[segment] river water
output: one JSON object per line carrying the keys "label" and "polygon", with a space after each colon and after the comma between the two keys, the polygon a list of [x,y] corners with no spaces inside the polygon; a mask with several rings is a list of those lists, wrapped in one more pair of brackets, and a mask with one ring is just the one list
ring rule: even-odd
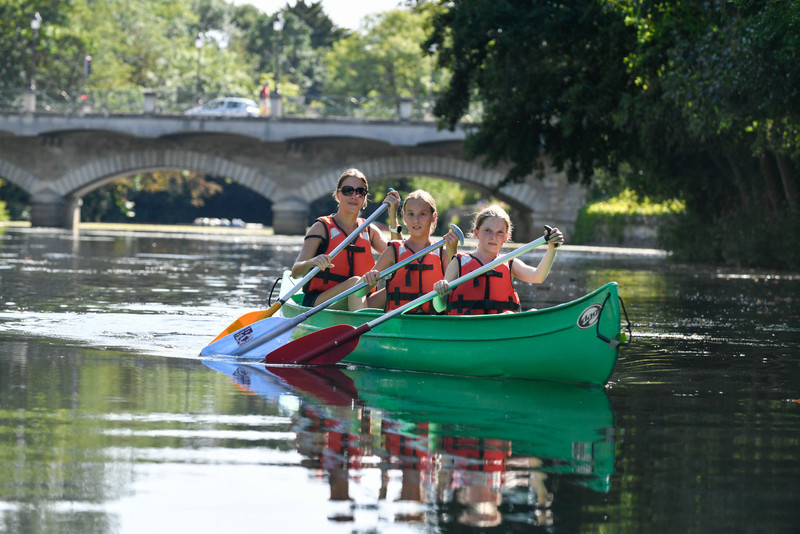
{"label": "river water", "polygon": [[[520,288],[525,307],[543,307],[576,297],[615,279],[633,326],[633,338],[605,389],[527,381],[504,381],[348,368],[284,371],[197,357],[201,348],[242,312],[265,308],[272,284],[298,253],[301,239],[261,235],[83,230],[79,232],[0,227],[0,533],[277,532],[798,532],[800,519],[800,275],[672,265],[658,252],[564,247],[546,284]],[[540,251],[524,257],[535,262]]]}

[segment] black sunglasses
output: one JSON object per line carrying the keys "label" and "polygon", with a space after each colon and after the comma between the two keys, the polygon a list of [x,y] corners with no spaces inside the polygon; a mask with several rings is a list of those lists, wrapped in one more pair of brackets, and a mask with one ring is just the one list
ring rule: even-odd
{"label": "black sunglasses", "polygon": [[368,193],[368,189],[364,187],[355,188],[351,186],[346,186],[339,188],[339,192],[346,196],[352,196],[354,192],[358,196],[365,197]]}

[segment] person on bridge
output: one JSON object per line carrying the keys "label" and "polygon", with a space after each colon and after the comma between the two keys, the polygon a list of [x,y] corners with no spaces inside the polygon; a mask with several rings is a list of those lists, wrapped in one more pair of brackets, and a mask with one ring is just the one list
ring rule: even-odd
{"label": "person on bridge", "polygon": [[[349,296],[349,310],[355,310],[366,307],[379,308],[390,311],[403,305],[432,290],[435,282],[442,279],[451,259],[457,252],[459,239],[452,229],[444,236],[446,252],[440,248],[405,266],[387,277],[386,287],[363,296],[356,294]],[[402,212],[403,221],[410,235],[406,240],[393,240],[379,258],[373,270],[366,272],[361,279],[374,288],[380,279],[380,273],[400,261],[431,245],[431,232],[436,228],[437,220],[436,202],[430,193],[423,190],[416,190],[409,194],[403,203]],[[430,301],[409,311],[408,313],[435,313]]]}
{"label": "person on bridge", "polygon": [[260,100],[260,114],[265,117],[270,115],[270,96],[269,81],[262,86],[259,94]]}
{"label": "person on bridge", "polygon": [[[311,307],[328,300],[355,285],[363,274],[372,269],[375,264],[373,252],[382,253],[387,247],[387,242],[380,230],[372,223],[333,260],[329,254],[364,221],[358,214],[367,205],[368,189],[367,179],[361,171],[351,168],[343,172],[332,195],[339,205],[336,213],[316,219],[309,230],[291,271],[292,278],[300,278],[317,266],[321,271],[304,286],[303,305]],[[388,215],[391,229],[397,227],[397,211],[400,201],[399,193],[390,190],[384,202],[389,204]],[[331,307],[345,307],[348,303],[344,300]],[[394,231],[390,237],[396,237]]]}
{"label": "person on bridge", "polygon": [[449,282],[494,260],[498,257],[501,247],[511,238],[512,226],[510,218],[504,209],[496,205],[491,205],[480,211],[476,217],[473,233],[478,243],[475,251],[467,254],[458,254],[448,266],[444,279],[435,283],[434,288],[441,297],[448,296],[447,313],[451,315],[470,314],[492,314],[521,311],[520,299],[512,283],[512,277],[530,283],[541,283],[545,281],[555,258],[557,246],[564,242],[564,237],[557,227],[550,231],[547,252],[536,268],[526,264],[518,258],[510,260],[508,264],[504,263],[470,281],[461,284],[451,291]]}

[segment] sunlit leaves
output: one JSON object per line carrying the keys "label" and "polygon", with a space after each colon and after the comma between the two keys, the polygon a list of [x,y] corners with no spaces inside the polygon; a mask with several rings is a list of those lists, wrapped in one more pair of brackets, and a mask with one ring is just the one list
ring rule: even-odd
{"label": "sunlit leaves", "polygon": [[426,95],[433,89],[431,61],[423,55],[421,45],[425,39],[423,15],[401,10],[395,10],[369,18],[361,30],[335,43],[327,58],[327,86],[330,94],[369,95],[390,97]]}

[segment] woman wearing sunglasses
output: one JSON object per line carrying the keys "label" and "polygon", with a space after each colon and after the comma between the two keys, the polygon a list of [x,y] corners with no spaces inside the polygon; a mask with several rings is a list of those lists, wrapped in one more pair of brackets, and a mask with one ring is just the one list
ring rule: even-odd
{"label": "woman wearing sunglasses", "polygon": [[[367,204],[368,188],[367,179],[361,171],[352,168],[345,171],[340,177],[333,195],[338,204],[336,213],[316,219],[309,230],[291,272],[293,278],[300,278],[317,266],[321,271],[304,286],[303,305],[311,307],[328,300],[358,283],[361,276],[372,269],[375,264],[373,252],[381,253],[387,248],[387,242],[382,233],[376,226],[370,225],[334,259],[328,255],[365,220],[358,215]],[[388,216],[393,238],[402,238],[395,231],[397,227],[397,209],[401,198],[396,191],[389,191],[384,202],[389,203]],[[346,300],[333,304],[333,308],[346,307]]]}

